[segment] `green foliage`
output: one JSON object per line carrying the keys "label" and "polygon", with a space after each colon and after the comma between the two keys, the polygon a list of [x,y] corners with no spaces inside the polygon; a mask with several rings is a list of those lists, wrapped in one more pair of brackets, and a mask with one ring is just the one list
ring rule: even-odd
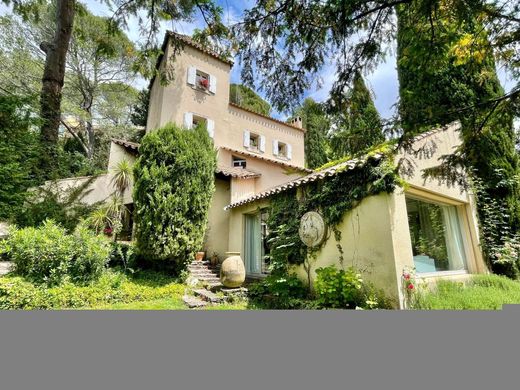
{"label": "green foliage", "polygon": [[74,233],[69,235],[63,228],[51,221],[46,221],[42,226],[35,228],[13,229],[8,238],[2,245],[0,250],[7,259],[13,262],[15,273],[26,277],[38,283],[45,283],[49,285],[55,285],[67,280],[78,282],[84,282],[98,278],[101,274],[109,257],[110,249],[108,242],[103,238],[95,235],[84,227],[79,227]]}
{"label": "green foliage", "polygon": [[358,272],[352,266],[345,270],[338,270],[333,266],[321,268],[316,270],[317,277],[315,281],[315,291],[320,307],[327,308],[358,309],[390,308],[391,306],[389,302],[380,291],[375,290],[371,285],[365,283]]}
{"label": "green foliage", "polygon": [[34,284],[22,277],[8,275],[0,278],[0,310],[13,309],[53,309],[102,307],[106,305],[132,303],[157,300],[168,298],[180,298],[184,292],[185,286],[176,282],[163,274],[151,272],[139,272],[130,276],[114,271],[106,271],[99,279],[84,285],[76,285],[69,282],[65,282],[58,286],[50,287],[43,285]]}
{"label": "green foliage", "polygon": [[306,130],[305,135],[305,154],[307,167],[313,169],[327,163],[328,159],[329,146],[327,140],[327,136],[331,125],[329,117],[325,112],[323,104],[317,103],[312,98],[307,98],[300,107],[293,111],[293,117],[298,116],[302,118],[303,126]]}
{"label": "green foliage", "polygon": [[505,277],[496,275],[479,275],[474,277],[466,283],[449,281],[438,281],[432,290],[417,291],[413,307],[414,309],[431,310],[500,310],[504,304],[520,304],[520,282],[511,280]]}
{"label": "green foliage", "polygon": [[109,264],[108,262],[109,267],[121,267],[125,272],[129,272],[133,273],[136,268],[136,254],[132,243],[112,242],[111,254],[110,255]]}
{"label": "green foliage", "polygon": [[146,88],[139,91],[137,101],[133,106],[130,118],[131,118],[132,125],[146,127],[147,123],[149,105],[150,97],[150,88]]}
{"label": "green foliage", "polygon": [[[398,18],[398,70],[400,89],[400,114],[405,137],[410,137],[436,125],[449,123],[459,118],[462,125],[462,145],[451,158],[445,160],[441,167],[430,171],[430,175],[436,175],[449,181],[456,181],[460,179],[456,169],[462,167],[476,177],[480,184],[478,207],[481,230],[489,231],[494,229],[495,222],[486,208],[491,200],[502,208],[504,223],[500,225],[514,231],[520,228],[520,160],[516,151],[512,117],[507,103],[500,100],[504,93],[499,81],[487,30],[481,23],[481,15],[465,5],[461,8],[465,10],[467,21],[463,24],[459,23],[458,15],[448,7],[430,11],[430,20],[421,20],[419,15],[425,10],[417,6],[399,7]],[[493,238],[489,235],[484,238],[489,248],[503,245],[504,237],[496,234]],[[495,272],[505,272],[510,275],[516,271],[506,269],[494,261],[492,252],[487,254]],[[432,27],[436,33],[432,37]]]}
{"label": "green foliage", "polygon": [[195,252],[201,249],[207,222],[209,205],[214,191],[214,174],[216,167],[216,156],[212,142],[204,128],[200,127],[190,131],[182,129],[174,125],[167,126],[147,134],[141,144],[139,157],[134,167],[134,197],[137,250],[143,258],[160,263],[165,267],[182,267],[193,258]]}
{"label": "green foliage", "polygon": [[237,84],[230,84],[230,102],[258,113],[269,117],[271,110],[271,106],[257,94],[251,89],[243,85]]}
{"label": "green foliage", "polygon": [[296,309],[304,307],[309,309],[312,306],[308,299],[308,291],[302,282],[294,275],[283,275],[271,274],[261,281],[251,285],[249,288],[249,297],[259,306],[268,309]]}
{"label": "green foliage", "polygon": [[295,190],[291,190],[274,196],[271,199],[267,223],[269,233],[267,239],[270,249],[269,259],[270,271],[273,275],[286,275],[287,273],[289,264],[300,264],[304,262],[306,255],[306,248],[299,238],[298,234],[299,226],[299,221],[302,214],[300,209],[300,205],[297,199]]}
{"label": "green foliage", "polygon": [[88,186],[97,178],[93,176],[77,187],[64,190],[59,190],[57,182],[53,182],[31,193],[21,211],[13,217],[13,221],[20,227],[38,226],[48,219],[50,219],[62,226],[69,232],[73,231],[81,220],[88,217],[99,205],[95,204],[89,205],[81,201],[90,191],[87,190]]}
{"label": "green foliage", "polygon": [[0,220],[9,218],[19,213],[26,198],[28,188],[36,183],[37,176],[36,171],[36,164],[38,152],[37,134],[31,129],[34,122],[26,106],[27,100],[8,95],[0,94]]}
{"label": "green foliage", "polygon": [[381,118],[375,106],[370,92],[366,86],[363,78],[360,72],[356,72],[353,81],[353,85],[347,95],[342,105],[334,108],[332,117],[335,128],[331,138],[331,147],[334,158],[340,158],[349,155],[353,155],[381,143],[385,140]]}

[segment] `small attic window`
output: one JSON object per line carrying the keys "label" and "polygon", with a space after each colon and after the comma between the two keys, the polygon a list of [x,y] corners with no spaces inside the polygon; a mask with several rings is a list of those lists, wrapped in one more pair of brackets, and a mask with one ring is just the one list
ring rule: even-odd
{"label": "small attic window", "polygon": [[250,139],[249,146],[251,150],[258,151],[259,149],[260,136],[258,134],[250,133]]}
{"label": "small attic window", "polygon": [[233,156],[232,157],[232,166],[235,167],[246,168],[246,159],[241,157]]}
{"label": "small attic window", "polygon": [[289,157],[288,156],[288,149],[287,144],[280,142],[278,144],[278,157],[285,158]]}

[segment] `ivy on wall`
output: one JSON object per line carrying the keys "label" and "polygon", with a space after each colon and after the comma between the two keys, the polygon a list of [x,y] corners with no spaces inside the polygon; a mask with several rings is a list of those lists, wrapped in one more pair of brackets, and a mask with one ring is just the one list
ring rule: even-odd
{"label": "ivy on wall", "polygon": [[[305,264],[306,258],[315,256],[320,247],[309,250],[301,241],[298,234],[300,218],[305,212],[314,210],[320,212],[328,226],[333,232],[338,245],[339,256],[342,263],[343,251],[339,243],[341,236],[338,226],[344,218],[345,214],[356,207],[365,198],[383,193],[392,193],[397,186],[404,185],[397,173],[397,169],[393,163],[394,159],[393,150],[388,144],[381,148],[374,150],[363,157],[358,167],[352,169],[344,168],[333,176],[300,187],[300,193],[295,189],[271,197],[268,224],[269,235],[271,272],[278,274],[287,273],[289,264]],[[381,152],[384,157],[378,157]]]}

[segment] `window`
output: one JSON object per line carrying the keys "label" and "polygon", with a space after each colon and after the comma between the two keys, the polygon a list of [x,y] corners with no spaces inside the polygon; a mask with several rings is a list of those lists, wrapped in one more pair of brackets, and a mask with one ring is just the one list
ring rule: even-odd
{"label": "window", "polygon": [[406,202],[415,269],[419,273],[461,270],[466,269],[466,261],[460,221],[456,206],[433,203],[407,197]]}
{"label": "window", "polygon": [[197,69],[196,74],[196,87],[206,90],[208,90],[210,81],[209,78],[209,74],[203,72]]}
{"label": "window", "polygon": [[247,150],[255,152],[259,152],[261,153],[265,152],[265,136],[253,133],[245,129],[244,134],[244,146]]}
{"label": "window", "polygon": [[290,144],[284,143],[274,139],[273,144],[273,155],[277,157],[282,159],[291,160],[292,158],[292,149]]}
{"label": "window", "polygon": [[232,159],[232,165],[233,167],[237,167],[246,168],[246,161],[245,159],[241,157],[233,156]]}
{"label": "window", "polygon": [[210,137],[213,138],[214,134],[215,124],[213,120],[195,114],[190,112],[186,112],[184,116],[184,127],[188,129],[192,129],[198,126],[198,125],[205,124],[207,130]]}
{"label": "window", "polygon": [[196,89],[209,92],[215,95],[216,91],[216,87],[217,81],[216,77],[210,74],[198,69],[195,67],[189,67],[188,70],[187,83]]}
{"label": "window", "polygon": [[259,149],[259,136],[256,134],[252,134],[251,132],[250,137],[249,148],[252,150],[258,151]]}

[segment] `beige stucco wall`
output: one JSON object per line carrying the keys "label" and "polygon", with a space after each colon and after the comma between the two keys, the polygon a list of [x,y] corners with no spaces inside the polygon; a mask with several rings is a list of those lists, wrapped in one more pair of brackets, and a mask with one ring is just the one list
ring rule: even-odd
{"label": "beige stucco wall", "polygon": [[[239,150],[247,151],[243,145],[243,137],[246,130],[265,137],[265,151],[258,154],[271,159],[288,162],[294,165],[303,167],[305,163],[304,152],[304,131],[283,123],[278,122],[233,106],[229,105],[230,74],[231,66],[208,55],[186,44],[183,51],[177,54],[174,61],[171,57],[172,48],[169,46],[163,60],[163,66],[168,61],[167,69],[172,69],[173,80],[166,86],[161,85],[158,77],[154,82],[151,92],[147,131],[151,131],[170,122],[183,125],[185,112],[190,112],[202,117],[209,119],[215,122],[214,137],[214,144],[217,149],[223,146]],[[195,67],[204,72],[215,76],[217,80],[217,88],[215,94],[197,89],[187,83],[187,73],[189,67]],[[273,155],[273,139],[290,144],[292,148],[292,159],[288,161]],[[230,167],[230,161],[226,160],[225,165]]]}
{"label": "beige stucco wall", "polygon": [[[258,193],[268,189],[287,182],[302,176],[302,173],[272,162],[246,157],[247,165],[247,170],[259,173],[261,173],[261,176],[254,179],[247,179],[251,181],[247,186],[254,185],[254,191]],[[218,153],[218,165],[227,166],[231,165],[233,153],[224,149],[220,149]],[[241,155],[235,154],[239,157]]]}
{"label": "beige stucco wall", "polygon": [[[311,283],[315,280],[317,268],[333,265],[346,268],[353,266],[363,275],[363,279],[372,282],[397,303],[398,299],[398,286],[396,276],[396,261],[394,249],[393,222],[393,216],[390,211],[393,200],[393,194],[382,194],[366,198],[354,209],[346,213],[343,220],[338,226],[341,236],[340,244],[344,252],[343,266],[339,261],[340,255],[334,235],[329,228],[327,240],[321,249],[317,252],[316,259],[310,261],[311,267]],[[306,283],[308,276],[303,265],[293,267],[293,271]]]}
{"label": "beige stucco wall", "polygon": [[208,223],[205,237],[204,248],[207,257],[211,257],[216,251],[221,261],[225,258],[225,254],[228,250],[229,226],[229,217],[230,211],[225,211],[224,207],[230,203],[230,182],[226,180],[216,179],[215,182],[215,191],[211,203],[208,216]]}

